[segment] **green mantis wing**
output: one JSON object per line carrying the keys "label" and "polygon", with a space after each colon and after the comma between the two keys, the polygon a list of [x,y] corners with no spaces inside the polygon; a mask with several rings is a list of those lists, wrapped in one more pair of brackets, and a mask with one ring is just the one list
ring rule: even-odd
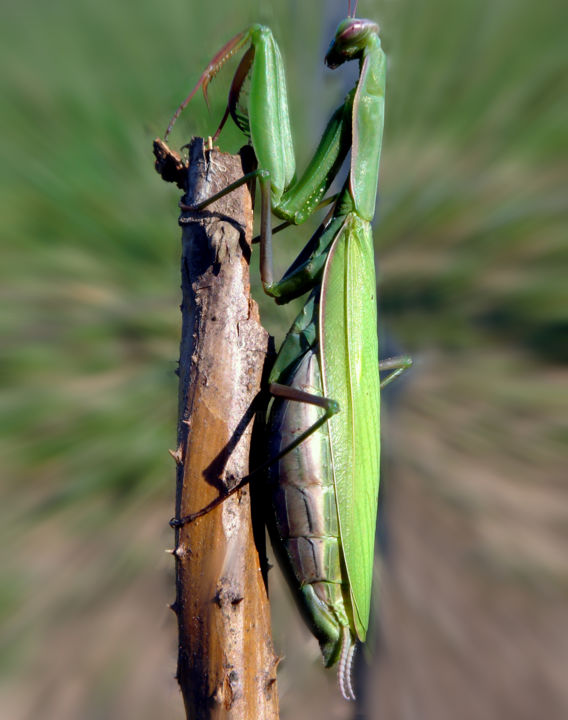
{"label": "green mantis wing", "polygon": [[330,442],[342,548],[349,584],[354,626],[359,640],[364,641],[368,627],[373,565],[375,529],[379,484],[380,424],[380,408],[375,274],[372,236],[369,224],[351,212],[333,244],[324,270],[320,307],[320,346],[324,394],[339,402],[340,412],[329,419]]}

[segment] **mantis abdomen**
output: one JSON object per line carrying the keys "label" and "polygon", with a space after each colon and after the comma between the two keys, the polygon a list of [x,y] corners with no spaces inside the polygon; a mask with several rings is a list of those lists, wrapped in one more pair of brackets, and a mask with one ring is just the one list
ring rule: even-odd
{"label": "mantis abdomen", "polygon": [[[333,478],[328,427],[326,423],[272,466],[270,474],[272,499],[276,533],[272,533],[274,544],[290,580],[297,590],[296,597],[303,613],[320,643],[326,665],[332,665],[337,659],[341,645],[342,628],[350,625],[346,608],[346,598],[349,594],[341,568],[341,547],[336,496]],[[322,414],[321,407],[287,399],[275,398],[269,418],[270,455],[276,457],[284,447],[290,446],[299,435],[315,423]],[[318,354],[311,348],[301,358],[283,382],[292,387],[316,395],[322,395],[322,385]]]}

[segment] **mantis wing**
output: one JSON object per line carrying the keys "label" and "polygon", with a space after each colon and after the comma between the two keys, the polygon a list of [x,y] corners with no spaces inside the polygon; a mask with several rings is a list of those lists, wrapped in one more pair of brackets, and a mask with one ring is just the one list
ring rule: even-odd
{"label": "mantis wing", "polygon": [[380,410],[375,272],[372,236],[369,224],[351,213],[333,244],[324,270],[320,306],[320,346],[324,394],[339,402],[340,412],[329,419],[330,443],[342,548],[349,583],[354,625],[358,638],[363,641],[366,635],[370,605],[379,478],[380,428]]}

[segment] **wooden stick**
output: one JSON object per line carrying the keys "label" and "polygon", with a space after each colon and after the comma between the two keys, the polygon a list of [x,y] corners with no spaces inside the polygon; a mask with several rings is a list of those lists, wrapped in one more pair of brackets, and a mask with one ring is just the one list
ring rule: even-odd
{"label": "wooden stick", "polygon": [[[196,512],[249,472],[249,451],[254,411],[268,344],[268,335],[260,324],[257,305],[250,297],[248,264],[252,234],[252,207],[249,189],[244,185],[198,213],[184,212],[180,220],[182,227],[182,334],[180,350],[178,448],[171,452],[177,463],[176,519]],[[178,618],[179,634],[178,676],[188,719],[274,720],[278,717],[276,674],[277,659],[272,646],[266,585],[253,535],[250,506],[250,487],[244,487],[203,517],[176,529],[176,601],[172,606]],[[206,149],[202,138],[192,140],[185,203],[193,206],[243,176],[242,158]]]}

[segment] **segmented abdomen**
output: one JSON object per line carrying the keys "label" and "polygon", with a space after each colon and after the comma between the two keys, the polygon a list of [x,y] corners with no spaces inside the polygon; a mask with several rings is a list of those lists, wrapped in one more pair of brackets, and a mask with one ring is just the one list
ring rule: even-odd
{"label": "segmented abdomen", "polygon": [[[349,624],[345,609],[342,588],[342,569],[338,518],[329,444],[327,422],[296,448],[288,453],[272,466],[270,475],[275,522],[281,554],[302,595],[300,600],[321,643],[333,645],[334,655],[341,627]],[[276,455],[322,416],[324,409],[307,403],[276,398],[269,418],[270,456]],[[321,377],[317,352],[309,351],[301,359],[284,383],[313,394],[322,395]]]}

